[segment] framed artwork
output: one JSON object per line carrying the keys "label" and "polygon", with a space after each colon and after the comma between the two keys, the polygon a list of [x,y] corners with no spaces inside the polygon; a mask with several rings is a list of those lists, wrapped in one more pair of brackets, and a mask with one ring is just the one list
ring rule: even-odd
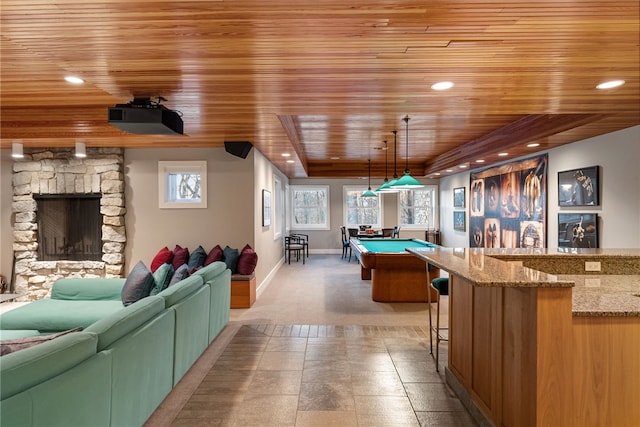
{"label": "framed artwork", "polygon": [[271,222],[271,191],[264,189],[262,191],[262,227],[266,227],[270,226]]}
{"label": "framed artwork", "polygon": [[459,208],[464,208],[465,206],[465,187],[459,187],[453,189],[453,201],[454,207]]}
{"label": "framed artwork", "polygon": [[453,212],[454,218],[453,222],[454,224],[454,230],[459,231],[466,231],[465,213],[467,213],[464,211],[455,211]]}
{"label": "framed artwork", "polygon": [[595,206],[599,205],[599,166],[588,167],[558,172],[558,206]]}
{"label": "framed artwork", "polygon": [[469,247],[504,248],[542,248],[546,246],[547,186],[547,173],[548,155],[544,154],[471,172],[469,191]]}
{"label": "framed artwork", "polygon": [[558,213],[558,247],[583,248],[598,248],[598,215],[593,213]]}

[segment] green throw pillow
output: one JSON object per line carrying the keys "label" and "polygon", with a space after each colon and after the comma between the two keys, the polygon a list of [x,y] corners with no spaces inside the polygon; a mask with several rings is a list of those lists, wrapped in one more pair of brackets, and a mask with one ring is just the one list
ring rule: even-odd
{"label": "green throw pillow", "polygon": [[151,290],[150,295],[156,295],[163,290],[167,288],[171,279],[173,275],[174,271],[172,264],[166,263],[158,268],[153,274],[154,281],[154,285]]}

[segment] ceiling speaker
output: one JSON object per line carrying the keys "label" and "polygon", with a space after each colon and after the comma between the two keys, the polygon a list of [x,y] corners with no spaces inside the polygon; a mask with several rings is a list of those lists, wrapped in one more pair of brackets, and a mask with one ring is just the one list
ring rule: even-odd
{"label": "ceiling speaker", "polygon": [[245,141],[225,141],[224,143],[226,152],[235,156],[245,159],[248,155],[252,147],[252,143]]}

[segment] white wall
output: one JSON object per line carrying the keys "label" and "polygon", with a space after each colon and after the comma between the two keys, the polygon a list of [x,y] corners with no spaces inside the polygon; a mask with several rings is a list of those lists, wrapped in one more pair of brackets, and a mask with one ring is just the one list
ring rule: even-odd
{"label": "white wall", "polygon": [[[276,233],[276,226],[277,222],[275,216],[280,216],[280,221],[284,224],[284,210],[278,211],[276,204],[276,198],[275,177],[279,178],[283,189],[289,180],[258,151],[252,150],[254,157],[253,210],[255,220],[253,228],[254,236],[254,248],[258,256],[258,265],[256,269],[256,277],[259,285],[282,262],[283,254],[283,236]],[[267,227],[262,226],[262,189],[271,191],[272,215],[271,225]]]}
{"label": "white wall", "polygon": [[[559,212],[577,212],[598,213],[599,247],[604,248],[640,248],[640,125],[630,128],[555,148],[547,152],[549,156],[547,199],[547,248],[557,248],[557,220]],[[559,208],[557,202],[558,198],[557,183],[558,172],[567,170],[600,165],[600,206],[592,207]],[[468,205],[469,185],[469,171],[441,179],[440,187],[441,219],[444,246],[455,247],[469,247],[468,232],[458,232],[453,230],[453,207],[452,194],[453,188],[465,186]],[[468,206],[466,210],[468,227]]]}
{"label": "white wall", "polygon": [[[198,149],[186,148],[182,149],[125,149],[125,183],[127,242],[125,270],[126,274],[140,259],[148,265],[159,249],[165,246],[173,249],[177,243],[192,250],[201,244],[207,252],[218,243],[223,249],[226,245],[241,250],[246,243],[254,245],[254,186],[253,153],[246,159],[241,159],[228,154],[221,148]],[[158,161],[172,161],[177,160],[207,160],[208,205],[206,209],[160,209],[158,205]]]}

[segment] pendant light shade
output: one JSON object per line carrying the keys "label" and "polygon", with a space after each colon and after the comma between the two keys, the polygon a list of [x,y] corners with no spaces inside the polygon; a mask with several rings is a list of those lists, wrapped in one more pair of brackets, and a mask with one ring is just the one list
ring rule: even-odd
{"label": "pendant light shade", "polygon": [[368,190],[361,195],[361,197],[377,197],[377,194],[372,191],[370,181],[371,183],[371,159],[369,159],[368,162],[368,175],[369,183]]}
{"label": "pendant light shade", "polygon": [[395,130],[391,132],[394,134],[394,172],[393,179],[384,183],[384,184],[379,187],[376,191],[380,193],[395,193],[400,190],[392,186],[398,181],[397,168],[396,170],[397,160],[397,131]]}
{"label": "pendant light shade", "polygon": [[406,124],[406,148],[405,167],[404,176],[395,182],[392,186],[393,188],[398,190],[420,188],[424,187],[424,185],[410,175],[410,171],[408,165],[408,137],[409,131],[408,127],[409,117],[408,115],[403,118]]}

